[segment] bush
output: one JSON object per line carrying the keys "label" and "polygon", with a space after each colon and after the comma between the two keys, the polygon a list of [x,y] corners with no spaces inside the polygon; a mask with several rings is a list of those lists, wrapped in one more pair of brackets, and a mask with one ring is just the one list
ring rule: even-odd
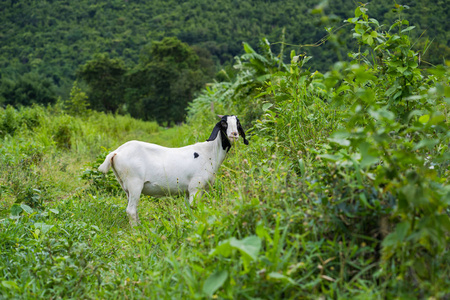
{"label": "bush", "polygon": [[[384,228],[382,255],[383,276],[400,276],[405,280],[403,288],[413,285],[428,293],[439,295],[439,290],[431,287],[446,283],[432,274],[440,273],[439,266],[447,250],[450,230],[450,219],[447,212],[449,195],[448,180],[448,161],[449,125],[446,114],[448,104],[444,100],[450,93],[444,88],[436,93],[436,86],[448,86],[449,71],[438,67],[427,76],[419,69],[418,54],[411,50],[408,32],[414,28],[405,20],[400,19],[385,32],[376,20],[369,18],[365,6],[356,8],[355,18],[347,20],[355,25],[354,34],[360,45],[369,49],[351,55],[358,60],[346,65],[337,65],[334,71],[326,74],[326,85],[333,94],[333,101],[346,108],[343,126],[330,137],[333,148],[318,156],[341,167],[334,173],[346,182],[345,195],[350,193],[352,201],[345,204],[352,206],[359,202],[362,208],[356,215],[362,217],[369,215],[377,217],[389,216],[392,228]],[[341,189],[339,181],[328,180],[329,187]],[[424,260],[431,264],[425,268]],[[381,223],[378,231],[383,231]]]}
{"label": "bush", "polygon": [[86,165],[81,178],[89,183],[91,188],[95,191],[98,190],[105,192],[112,193],[116,194],[121,192],[122,188],[114,175],[111,170],[108,174],[103,174],[102,172],[98,171],[98,167],[104,162],[106,156],[110,151],[104,148],[103,147],[101,154],[98,155],[95,161]]}

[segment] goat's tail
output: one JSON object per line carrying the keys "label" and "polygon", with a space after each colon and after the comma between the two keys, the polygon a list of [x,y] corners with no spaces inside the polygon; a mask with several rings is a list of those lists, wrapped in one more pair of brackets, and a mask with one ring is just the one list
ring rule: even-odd
{"label": "goat's tail", "polygon": [[101,172],[106,174],[109,170],[110,169],[114,156],[118,153],[114,152],[110,152],[106,157],[105,161],[99,166],[98,170]]}

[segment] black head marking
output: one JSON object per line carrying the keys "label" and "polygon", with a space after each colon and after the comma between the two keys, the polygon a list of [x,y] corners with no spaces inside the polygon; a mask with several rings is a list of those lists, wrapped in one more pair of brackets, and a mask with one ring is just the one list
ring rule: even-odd
{"label": "black head marking", "polygon": [[196,152],[194,152],[194,159],[199,157],[199,154]]}
{"label": "black head marking", "polygon": [[207,140],[208,141],[212,141],[216,139],[219,132],[221,132],[222,145],[223,149],[227,151],[228,152],[231,147],[231,143],[228,139],[226,132],[228,125],[227,121],[228,115],[224,115],[226,116],[222,116],[220,121],[216,124],[210,136]]}
{"label": "black head marking", "polygon": [[245,137],[245,133],[242,127],[238,118],[236,117],[237,122],[237,126],[239,134],[242,136],[245,146],[246,145],[250,144],[249,143],[247,139]]}
{"label": "black head marking", "polygon": [[[212,141],[216,139],[219,132],[221,132],[222,145],[223,149],[227,151],[228,152],[231,147],[231,144],[227,136],[226,131],[228,127],[227,118],[228,120],[228,115],[224,115],[226,116],[218,116],[222,118],[221,119],[215,126],[211,134],[211,135],[207,141]],[[249,141],[245,138],[245,133],[240,122],[238,118],[236,117],[237,124],[237,128],[240,135],[243,139],[245,145],[249,145]]]}

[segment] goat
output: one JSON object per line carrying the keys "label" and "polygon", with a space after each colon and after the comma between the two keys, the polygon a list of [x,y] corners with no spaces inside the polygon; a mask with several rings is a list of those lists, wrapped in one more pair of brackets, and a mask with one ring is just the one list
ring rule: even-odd
{"label": "goat", "polygon": [[175,194],[188,193],[190,206],[196,194],[201,194],[203,189],[213,184],[215,175],[232,145],[241,135],[245,144],[248,145],[243,128],[236,116],[218,116],[222,119],[217,123],[207,141],[179,148],[169,148],[154,144],[138,141],[129,141],[107,155],[105,161],[99,166],[98,170],[106,174],[111,167],[121,186],[126,193],[128,200],[127,213],[132,227],[140,222],[137,213],[137,208],[140,196],[142,194],[158,197]]}

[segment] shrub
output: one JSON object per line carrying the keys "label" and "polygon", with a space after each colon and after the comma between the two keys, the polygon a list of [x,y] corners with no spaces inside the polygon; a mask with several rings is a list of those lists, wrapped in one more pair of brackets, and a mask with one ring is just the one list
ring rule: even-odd
{"label": "shrub", "polygon": [[[383,240],[382,259],[385,276],[401,276],[405,281],[405,287],[412,284],[433,294],[438,291],[432,287],[442,283],[438,276],[431,275],[441,272],[438,267],[447,250],[450,227],[450,219],[447,212],[449,195],[448,180],[446,176],[448,165],[449,124],[447,120],[447,103],[443,100],[448,97],[449,71],[440,67],[431,71],[427,77],[418,65],[418,53],[411,50],[408,32],[414,28],[407,21],[400,18],[385,32],[375,19],[368,18],[366,7],[360,5],[355,12],[355,17],[347,21],[354,25],[354,34],[360,45],[369,49],[351,55],[358,60],[346,65],[337,66],[333,73],[327,74],[327,86],[333,94],[333,101],[347,107],[344,126],[333,134],[330,139],[333,144],[333,150],[319,156],[342,166],[337,172],[346,182],[353,197],[363,208],[357,215],[371,214],[377,216],[388,214],[394,227],[387,232],[388,236]],[[404,7],[397,5],[399,12]],[[425,261],[429,262],[429,267],[425,267]],[[327,182],[336,187],[332,180]],[[436,86],[443,87],[436,92]]]}
{"label": "shrub", "polygon": [[104,192],[113,193],[115,194],[123,190],[111,170],[107,175],[99,171],[98,172],[98,168],[104,161],[106,156],[111,151],[109,151],[103,147],[101,154],[98,155],[95,161],[86,165],[86,167],[81,177],[82,179],[87,181],[94,190],[99,190]]}

